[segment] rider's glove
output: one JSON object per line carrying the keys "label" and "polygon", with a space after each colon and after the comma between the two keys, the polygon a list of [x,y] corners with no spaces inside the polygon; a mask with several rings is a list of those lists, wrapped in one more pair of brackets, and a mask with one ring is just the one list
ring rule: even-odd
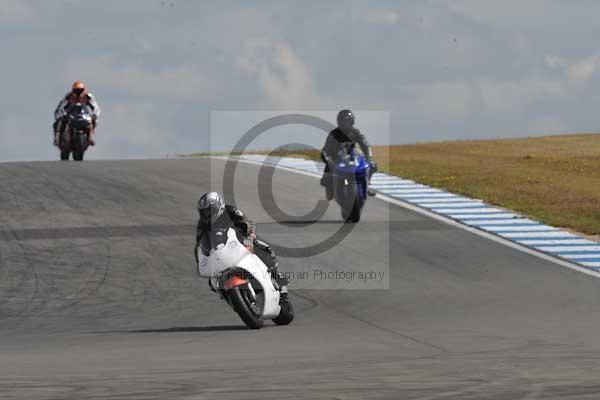
{"label": "rider's glove", "polygon": [[368,161],[370,165],[371,170],[374,172],[376,172],[378,170],[377,163],[373,160],[375,159],[369,158]]}
{"label": "rider's glove", "polygon": [[247,237],[254,241],[256,238],[256,231],[255,224],[249,221],[245,223],[245,233]]}
{"label": "rider's glove", "polygon": [[245,237],[243,241],[243,245],[248,248],[249,248],[253,247],[254,241],[254,239],[250,237]]}

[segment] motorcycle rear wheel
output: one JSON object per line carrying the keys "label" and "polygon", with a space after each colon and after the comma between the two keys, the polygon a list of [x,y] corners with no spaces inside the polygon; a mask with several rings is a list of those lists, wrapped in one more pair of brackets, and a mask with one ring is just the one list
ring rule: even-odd
{"label": "motorcycle rear wheel", "polygon": [[263,320],[261,320],[256,307],[255,300],[252,300],[252,296],[250,290],[237,286],[227,291],[231,304],[242,320],[250,329],[260,329],[263,325]]}

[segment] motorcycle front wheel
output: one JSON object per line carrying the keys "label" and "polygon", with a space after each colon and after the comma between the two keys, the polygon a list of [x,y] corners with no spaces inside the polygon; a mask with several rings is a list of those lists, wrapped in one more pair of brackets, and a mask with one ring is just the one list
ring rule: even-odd
{"label": "motorcycle front wheel", "polygon": [[260,319],[260,313],[254,297],[249,289],[240,286],[236,286],[227,291],[231,305],[236,312],[247,326],[252,329],[260,329],[263,325],[263,320]]}
{"label": "motorcycle front wheel", "polygon": [[359,202],[355,202],[350,212],[347,220],[348,222],[357,223],[360,221],[361,213],[361,206],[357,203]]}
{"label": "motorcycle front wheel", "polygon": [[84,154],[88,144],[87,141],[88,141],[87,134],[79,133],[81,134],[75,135],[72,139],[72,143],[74,143],[73,156],[74,161],[83,161],[84,157]]}
{"label": "motorcycle front wheel", "polygon": [[82,153],[84,152],[76,151],[78,152],[74,152],[73,157],[74,160],[77,161],[83,161],[84,154]]}

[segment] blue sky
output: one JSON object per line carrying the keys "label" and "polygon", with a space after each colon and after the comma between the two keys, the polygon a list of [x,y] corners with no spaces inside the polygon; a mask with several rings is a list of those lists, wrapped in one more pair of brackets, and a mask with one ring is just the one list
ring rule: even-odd
{"label": "blue sky", "polygon": [[97,135],[98,146],[89,153],[90,158],[153,157],[211,149],[211,111],[276,111],[323,110],[327,116],[340,108],[389,112],[389,135],[362,129],[373,142],[410,143],[420,141],[522,136],[598,130],[600,97],[600,21],[600,2],[584,0],[574,1],[396,1],[210,2],[171,0],[119,1],[37,0],[1,0],[0,5],[0,48],[2,71],[0,83],[0,160],[31,160],[56,159],[57,152],[51,145],[52,110],[74,79],[84,79],[104,109]]}

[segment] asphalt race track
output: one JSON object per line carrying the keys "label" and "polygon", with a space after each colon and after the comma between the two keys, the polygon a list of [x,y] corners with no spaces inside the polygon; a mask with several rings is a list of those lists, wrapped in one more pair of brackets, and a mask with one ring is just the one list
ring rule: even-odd
{"label": "asphalt race track", "polygon": [[[288,399],[309,398],[344,399],[599,399],[600,387],[600,280],[568,269],[379,200],[369,200],[362,221],[340,244],[321,254],[307,258],[280,258],[281,268],[389,268],[389,289],[364,290],[296,289],[291,292],[298,318],[287,328],[268,324],[259,331],[246,330],[238,317],[196,275],[193,255],[196,200],[204,190],[220,188],[224,161],[203,159],[70,162],[0,163],[0,399]],[[266,240],[296,247],[318,243],[340,227],[339,209],[333,204],[321,220],[308,226],[275,224],[256,200],[258,166],[239,166],[235,184],[237,204],[258,224],[259,234]],[[323,195],[317,179],[279,170],[275,175],[275,199],[283,210],[307,213]],[[312,288],[323,282],[302,282]]]}

